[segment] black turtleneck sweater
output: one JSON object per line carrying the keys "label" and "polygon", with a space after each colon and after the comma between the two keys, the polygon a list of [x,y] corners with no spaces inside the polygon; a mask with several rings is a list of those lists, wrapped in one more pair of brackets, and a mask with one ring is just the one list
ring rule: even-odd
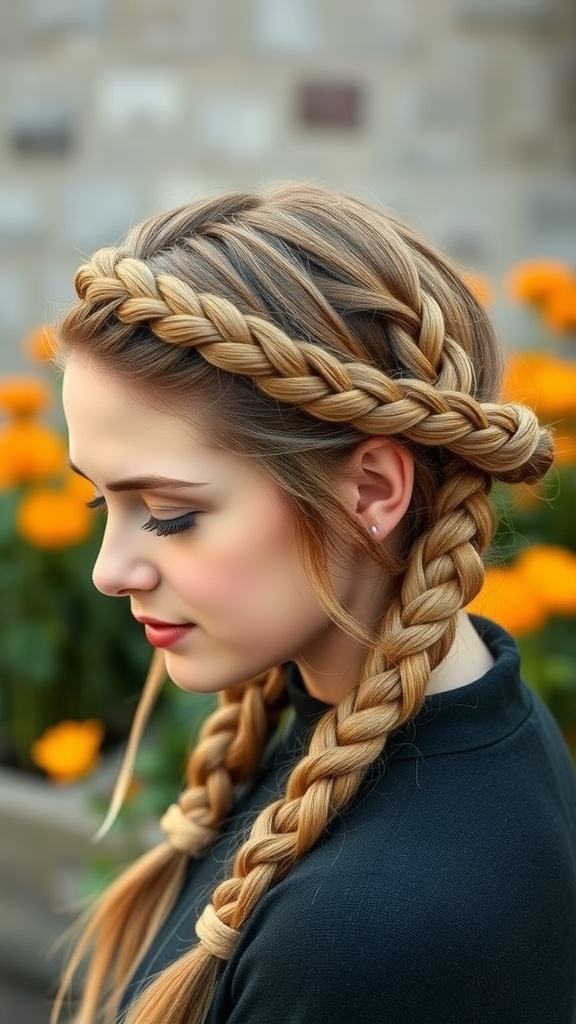
{"label": "black turtleneck sweater", "polygon": [[[351,1024],[356,1021],[392,1024],[576,1024],[576,785],[574,769],[557,725],[539,699],[520,680],[517,648],[511,638],[492,622],[471,619],[495,658],[495,665],[476,683],[428,697],[413,723],[396,732],[348,811],[331,824],[323,840],[262,898],[243,929],[237,949],[221,974],[208,1024]],[[192,861],[182,893],[131,984],[123,1007],[144,984],[195,942],[194,923],[259,809],[277,797],[287,774],[302,754],[310,728],[327,707],[306,694],[294,665],[288,667],[288,688],[295,715],[292,727],[268,757],[255,783],[243,794],[216,845],[201,861]]]}

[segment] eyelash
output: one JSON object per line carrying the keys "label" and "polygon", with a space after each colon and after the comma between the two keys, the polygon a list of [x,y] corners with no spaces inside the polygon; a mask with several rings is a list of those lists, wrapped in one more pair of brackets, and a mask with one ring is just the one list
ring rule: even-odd
{"label": "eyelash", "polygon": [[[149,519],[141,528],[150,532],[154,532],[159,536],[171,536],[185,533],[196,525],[197,513],[187,513],[173,519],[160,520],[151,515]],[[106,503],[104,497],[100,496],[86,503],[88,508],[106,512]]]}

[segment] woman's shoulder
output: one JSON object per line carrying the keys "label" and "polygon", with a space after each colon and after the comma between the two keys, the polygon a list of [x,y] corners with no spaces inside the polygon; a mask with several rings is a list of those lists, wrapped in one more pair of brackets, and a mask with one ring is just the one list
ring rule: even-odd
{"label": "woman's shoulder", "polygon": [[[536,851],[537,868],[531,865],[532,848],[519,842],[515,851],[508,841],[500,845],[497,832],[485,834],[482,821],[468,815],[468,831],[456,824],[440,838],[445,818],[432,833],[423,826],[418,842],[414,831],[409,847],[393,842],[351,818],[344,833],[333,828],[327,839],[297,865],[261,899],[244,927],[236,954],[226,967],[218,997],[222,1014],[213,1020],[264,1022],[273,1019],[307,1023],[315,993],[323,993],[315,1020],[339,1024],[352,1019],[381,1020],[390,1018],[402,1024],[419,1020],[456,1024],[464,1020],[502,1024],[540,1024],[542,1007],[553,1005],[551,1020],[570,1021],[560,1003],[568,1005],[572,996],[561,989],[576,956],[576,857],[569,870],[545,859],[543,851]],[[513,825],[522,838],[522,822],[519,814]],[[394,831],[402,831],[402,811]]]}

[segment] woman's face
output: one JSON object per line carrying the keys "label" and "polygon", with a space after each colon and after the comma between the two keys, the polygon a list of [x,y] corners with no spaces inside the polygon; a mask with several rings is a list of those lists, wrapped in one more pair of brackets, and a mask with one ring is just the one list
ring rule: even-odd
{"label": "woman's face", "polygon": [[[167,669],[174,682],[185,689],[204,692],[224,689],[288,660],[297,660],[310,680],[317,675],[320,687],[308,686],[317,695],[331,700],[324,675],[345,662],[338,644],[350,649],[351,640],[341,636],[320,605],[303,572],[291,521],[280,491],[254,460],[209,446],[209,439],[174,407],[174,414],[158,410],[107,372],[74,354],[65,368],[63,398],[69,431],[71,463],[94,484],[95,494],[107,512],[105,535],[92,575],[96,587],[105,594],[129,599],[134,617],[187,628],[178,631],[144,626],[151,642],[165,647]],[[352,611],[357,599],[353,576],[340,568],[332,574],[335,590]]]}

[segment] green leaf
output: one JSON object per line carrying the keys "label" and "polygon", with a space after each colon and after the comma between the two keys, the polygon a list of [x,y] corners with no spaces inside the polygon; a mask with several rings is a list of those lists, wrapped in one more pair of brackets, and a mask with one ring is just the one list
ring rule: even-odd
{"label": "green leaf", "polygon": [[20,686],[28,685],[44,688],[49,685],[54,678],[58,664],[57,653],[51,640],[50,631],[44,622],[22,621],[8,631],[2,642],[2,658],[4,669],[8,674],[12,673],[17,679]]}

